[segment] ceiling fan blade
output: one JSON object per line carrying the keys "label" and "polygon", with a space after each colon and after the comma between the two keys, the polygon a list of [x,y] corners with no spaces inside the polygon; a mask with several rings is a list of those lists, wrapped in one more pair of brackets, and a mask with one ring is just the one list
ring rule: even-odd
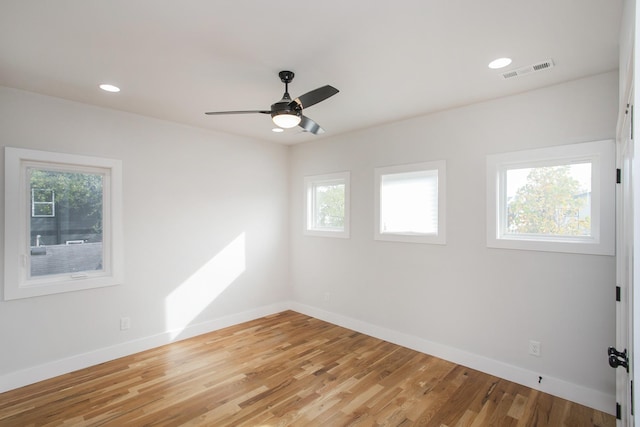
{"label": "ceiling fan blade", "polygon": [[238,114],[251,114],[255,113],[268,114],[272,113],[268,110],[249,110],[245,111],[229,111],[209,112],[205,112],[206,115],[219,115]]}
{"label": "ceiling fan blade", "polygon": [[301,121],[299,125],[303,130],[311,133],[315,135],[321,134],[324,133],[324,129],[323,129],[315,122],[311,119],[305,116],[301,116]]}
{"label": "ceiling fan blade", "polygon": [[293,101],[294,102],[302,106],[302,108],[307,108],[320,102],[338,93],[339,90],[329,85],[327,85],[306,93],[300,96]]}

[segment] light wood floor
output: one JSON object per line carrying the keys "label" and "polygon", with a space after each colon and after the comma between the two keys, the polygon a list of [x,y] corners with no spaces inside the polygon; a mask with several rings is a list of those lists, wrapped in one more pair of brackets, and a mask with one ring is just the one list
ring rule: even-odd
{"label": "light wood floor", "polygon": [[272,426],[406,426],[413,425],[442,427],[497,426],[576,426],[615,426],[614,417],[534,390],[300,314],[288,311],[109,362],[5,393],[0,394],[0,426]]}

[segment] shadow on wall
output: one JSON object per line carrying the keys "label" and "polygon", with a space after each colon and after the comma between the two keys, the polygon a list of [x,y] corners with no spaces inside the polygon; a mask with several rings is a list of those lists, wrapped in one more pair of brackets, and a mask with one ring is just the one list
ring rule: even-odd
{"label": "shadow on wall", "polygon": [[166,330],[170,331],[170,335],[172,340],[181,334],[189,324],[246,270],[246,253],[245,232],[239,235],[217,254],[167,296],[165,301],[166,323]]}

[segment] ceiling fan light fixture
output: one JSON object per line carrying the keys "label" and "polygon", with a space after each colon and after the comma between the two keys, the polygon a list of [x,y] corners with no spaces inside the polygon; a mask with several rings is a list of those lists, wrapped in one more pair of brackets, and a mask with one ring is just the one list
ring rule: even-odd
{"label": "ceiling fan light fixture", "polygon": [[298,125],[301,121],[301,117],[299,113],[298,114],[291,112],[286,112],[284,113],[275,113],[272,117],[273,122],[278,126],[285,129],[292,128]]}

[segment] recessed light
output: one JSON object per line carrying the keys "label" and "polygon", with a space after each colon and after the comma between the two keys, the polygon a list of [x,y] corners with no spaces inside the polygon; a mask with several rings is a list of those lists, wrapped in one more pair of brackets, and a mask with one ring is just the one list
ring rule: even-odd
{"label": "recessed light", "polygon": [[284,129],[280,128],[273,128],[272,131],[273,132],[277,133],[281,133],[284,132]]}
{"label": "recessed light", "polygon": [[118,92],[121,90],[118,87],[110,84],[100,84],[99,87],[103,90],[109,92]]}
{"label": "recessed light", "polygon": [[492,69],[498,69],[503,68],[507,66],[512,62],[511,58],[510,58],[502,57],[504,58],[499,58],[492,61],[488,64],[488,67]]}

